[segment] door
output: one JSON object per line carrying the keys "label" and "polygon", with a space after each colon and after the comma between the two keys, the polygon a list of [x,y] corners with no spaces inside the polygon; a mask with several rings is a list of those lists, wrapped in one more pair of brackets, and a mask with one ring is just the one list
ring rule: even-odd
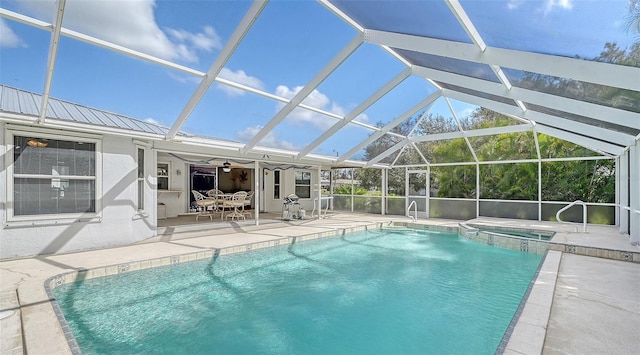
{"label": "door", "polygon": [[204,166],[190,165],[190,184],[189,188],[190,202],[189,204],[190,208],[194,208],[195,204],[194,197],[190,190],[195,190],[205,195],[206,195],[209,190],[217,188],[216,167]]}
{"label": "door", "polygon": [[261,210],[268,212],[280,212],[282,208],[284,195],[284,171],[280,170],[276,170],[262,169],[263,183],[263,195],[261,199],[262,203]]}
{"label": "door", "polygon": [[413,217],[416,210],[417,210],[417,218],[427,218],[429,209],[428,203],[429,201],[429,170],[408,170],[406,180],[407,184],[406,188],[407,194],[407,205],[409,216]]}

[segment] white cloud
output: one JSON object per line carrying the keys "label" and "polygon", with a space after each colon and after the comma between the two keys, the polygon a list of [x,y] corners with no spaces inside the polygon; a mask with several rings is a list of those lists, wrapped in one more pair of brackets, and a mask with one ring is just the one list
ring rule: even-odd
{"label": "white cloud", "polygon": [[[309,124],[321,129],[325,130],[337,123],[336,119],[327,116],[316,112],[300,108],[296,108],[288,117],[292,123],[303,126]],[[343,116],[347,114],[346,110],[341,106],[336,103],[331,101],[326,95],[315,89],[303,102],[304,104]],[[291,89],[283,85],[277,87],[275,94],[289,99],[293,98],[303,87],[299,86]],[[367,122],[368,118],[366,114],[362,114],[356,117],[356,121]],[[278,111],[285,105],[278,102],[276,109]]]}
{"label": "white cloud", "polygon": [[[536,7],[535,11],[543,13],[545,16],[557,9],[571,10],[573,7],[573,0],[546,0],[538,6],[538,2],[534,6]],[[507,9],[512,10],[516,10],[528,3],[524,0],[507,0]]]}
{"label": "white cloud", "polygon": [[179,42],[190,44],[196,49],[211,51],[222,47],[221,39],[210,25],[203,28],[203,33],[192,33],[187,31],[168,28],[166,30],[170,36]]}
{"label": "white cloud", "polygon": [[[264,90],[264,83],[257,78],[246,74],[243,70],[234,71],[227,68],[223,68],[219,73],[219,77],[241,84],[260,90]],[[246,91],[221,84],[217,87],[231,97],[244,95]]]}
{"label": "white cloud", "polygon": [[508,0],[507,3],[507,8],[510,10],[515,10],[519,8],[523,2],[523,0]]}
{"label": "white cloud", "polygon": [[198,84],[203,80],[200,77],[186,74],[179,74],[170,71],[166,73],[168,73],[169,77],[178,82],[181,83],[185,84],[186,83]]}
{"label": "white cloud", "polygon": [[[297,150],[297,147],[292,143],[282,139],[274,132],[272,131],[263,138],[259,143],[259,145],[264,146],[292,150]],[[236,138],[243,142],[248,142],[264,127],[260,126],[251,126],[253,127],[248,127],[243,130],[236,133]]]}
{"label": "white cloud", "polygon": [[560,8],[566,10],[571,10],[573,6],[572,1],[573,0],[546,0],[544,11],[545,16],[546,15],[553,11],[556,8]]}
{"label": "white cloud", "polygon": [[[202,51],[209,52],[217,48],[222,48],[220,38],[212,27],[205,26],[201,32],[194,33],[179,29],[165,28],[166,34],[158,25],[154,16],[155,0],[126,1],[93,0],[89,1],[70,1],[65,4],[64,27],[77,31],[142,52],[168,60],[191,62],[198,62],[198,52]],[[52,21],[51,14],[55,13],[55,1],[26,1],[21,3],[27,12],[37,17]]]}
{"label": "white cloud", "polygon": [[3,19],[0,19],[0,48],[3,47],[15,48],[18,47],[26,47],[25,43],[20,39],[18,35],[15,34]]}

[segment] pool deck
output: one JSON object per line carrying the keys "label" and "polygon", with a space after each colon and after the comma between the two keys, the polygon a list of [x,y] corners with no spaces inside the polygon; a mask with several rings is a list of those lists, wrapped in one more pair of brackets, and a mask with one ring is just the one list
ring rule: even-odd
{"label": "pool deck", "polygon": [[[509,328],[510,337],[500,350],[507,354],[640,354],[640,247],[631,245],[627,237],[619,232],[616,227],[589,225],[587,233],[576,232],[576,226],[557,223],[487,218],[480,218],[467,222],[476,224],[557,231],[552,241],[564,244],[571,252],[580,248],[595,248],[606,253],[587,256],[559,251],[549,251],[517,319]],[[254,221],[224,223],[202,219],[196,224],[191,216],[159,221],[158,236],[133,245],[58,255],[42,256],[0,262],[0,354],[70,354],[71,352],[44,287],[44,280],[65,272],[98,268],[120,264],[269,241],[368,225],[378,222],[411,222],[407,217],[339,213],[324,219],[282,221],[273,216],[261,215],[260,226],[255,226]],[[456,227],[461,221],[429,219],[416,221],[420,224]],[[631,261],[614,260],[606,251],[622,253],[635,256]]]}

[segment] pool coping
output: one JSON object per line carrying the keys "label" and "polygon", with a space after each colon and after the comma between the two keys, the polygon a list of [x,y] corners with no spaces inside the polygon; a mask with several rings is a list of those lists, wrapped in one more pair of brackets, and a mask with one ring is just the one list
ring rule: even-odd
{"label": "pool coping", "polygon": [[467,239],[497,247],[531,253],[546,254],[502,340],[495,353],[524,353],[521,349],[524,345],[528,350],[538,349],[537,353],[541,353],[544,343],[561,255],[565,252],[580,255],[601,257],[623,261],[640,262],[640,253],[600,248],[581,247],[541,240],[537,240],[492,232],[484,232],[460,222],[457,227],[394,221],[372,223],[360,226],[334,229],[329,231],[310,233],[296,236],[276,237],[270,240],[242,244],[220,248],[211,248],[207,250],[116,264],[100,267],[76,270],[55,275],[45,280],[44,285],[45,290],[72,354],[82,354],[78,344],[65,319],[52,291],[55,287],[72,282],[180,263],[288,244],[315,239],[339,236],[348,233],[363,231],[373,228],[378,229],[385,227],[403,227],[420,230],[435,230],[453,232]]}
{"label": "pool coping", "polygon": [[[459,223],[459,234],[468,239],[494,246],[526,252],[530,252],[540,254],[544,254],[548,250],[552,250],[570,254],[585,256],[602,258],[635,263],[640,263],[640,251],[628,251],[597,247],[592,247],[569,244],[561,242],[557,242],[553,240],[541,240],[522,237],[494,232],[483,231],[466,223]],[[517,231],[533,233],[544,231],[533,228],[495,227],[495,229],[502,229],[506,231]]]}

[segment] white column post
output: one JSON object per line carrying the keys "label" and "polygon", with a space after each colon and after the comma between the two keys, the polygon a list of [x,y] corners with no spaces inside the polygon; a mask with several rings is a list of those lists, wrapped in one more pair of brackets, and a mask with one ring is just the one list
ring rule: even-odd
{"label": "white column post", "polygon": [[322,208],[322,167],[318,165],[317,172],[317,183],[316,187],[317,195],[316,193],[317,202],[317,206],[313,207],[318,210],[318,219],[320,219]]}
{"label": "white column post", "polygon": [[430,218],[430,192],[431,188],[430,183],[431,167],[430,164],[427,168],[426,185],[426,202],[425,211],[426,215],[425,218],[428,219]]}
{"label": "white column post", "polygon": [[262,197],[260,191],[260,183],[263,177],[260,170],[260,166],[259,161],[256,160],[254,163],[254,211],[255,225],[258,226],[259,224],[259,219],[260,201]]}
{"label": "white column post", "polygon": [[475,165],[476,167],[476,218],[480,218],[480,166],[478,162],[477,161]]}
{"label": "white column post", "polygon": [[410,203],[409,198],[409,175],[408,168],[405,167],[405,206],[404,215],[408,217],[408,208]]}
{"label": "white column post", "polygon": [[630,217],[630,240],[633,245],[640,245],[640,140],[636,140],[635,145],[630,146],[629,155],[629,176],[630,178],[629,183],[630,201],[629,201],[631,210]]}
{"label": "white column post", "polygon": [[619,216],[617,224],[621,233],[627,233],[629,230],[629,212],[627,208],[630,206],[629,201],[629,177],[628,150],[616,159],[617,164],[616,167],[616,202],[618,207],[616,209]]}
{"label": "white column post", "polygon": [[381,194],[381,213],[382,215],[386,215],[386,210],[388,191],[388,173],[389,169],[381,169],[382,184],[381,189],[382,189]]}

